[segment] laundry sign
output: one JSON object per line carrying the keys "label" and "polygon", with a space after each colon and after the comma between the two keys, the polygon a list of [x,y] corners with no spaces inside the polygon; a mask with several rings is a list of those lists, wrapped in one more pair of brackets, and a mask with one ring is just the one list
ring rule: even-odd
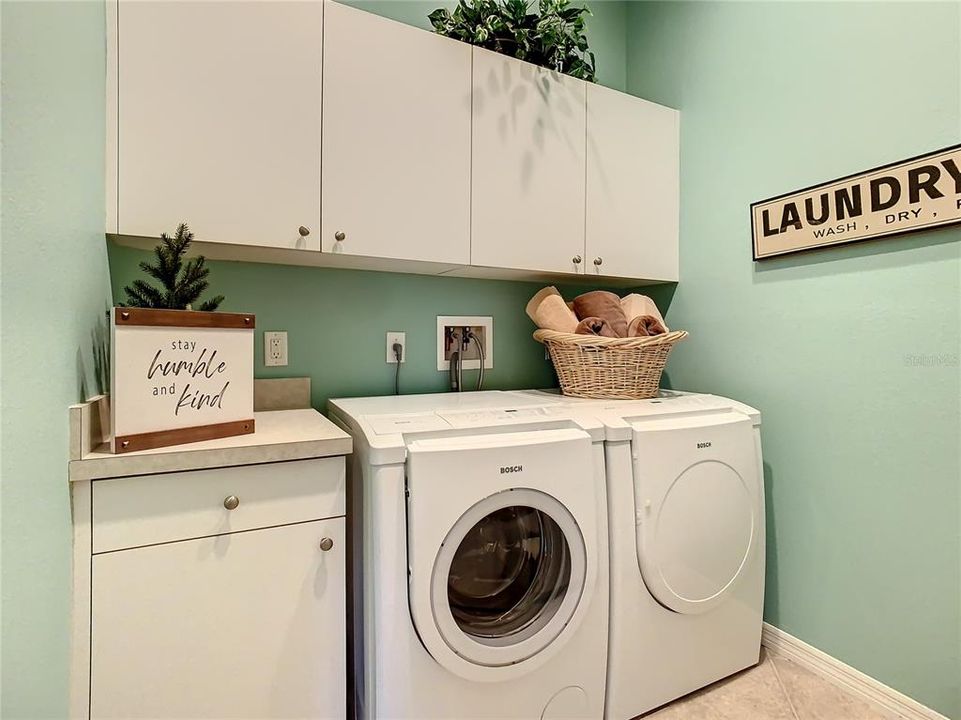
{"label": "laundry sign", "polygon": [[961,144],[949,148],[751,204],[754,261],[805,250],[872,239],[957,223],[961,223]]}
{"label": "laundry sign", "polygon": [[253,397],[253,355],[254,315],[246,314],[118,307],[112,312],[111,412],[112,452],[121,453],[250,433],[254,432]]}

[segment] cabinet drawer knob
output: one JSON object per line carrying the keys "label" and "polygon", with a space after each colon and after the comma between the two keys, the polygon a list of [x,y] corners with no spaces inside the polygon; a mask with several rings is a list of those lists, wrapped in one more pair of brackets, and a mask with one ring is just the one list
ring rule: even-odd
{"label": "cabinet drawer knob", "polygon": [[236,495],[231,495],[224,499],[223,505],[225,509],[230,510],[236,509],[239,505],[239,499]]}
{"label": "cabinet drawer knob", "polygon": [[346,236],[345,232],[341,231],[336,231],[334,236],[336,241],[340,242],[341,241],[345,240]]}
{"label": "cabinet drawer knob", "polygon": [[593,261],[594,266],[598,266],[602,265],[603,259],[600,257],[596,257]]}
{"label": "cabinet drawer knob", "polygon": [[576,255],[572,258],[572,262],[575,264],[579,264],[582,262],[582,258],[580,255]]}
{"label": "cabinet drawer knob", "polygon": [[310,229],[305,226],[301,225],[298,230],[299,233],[301,237],[307,237],[310,233]]}
{"label": "cabinet drawer knob", "polygon": [[331,550],[334,544],[332,539],[328,537],[321,538],[319,545],[320,549],[325,552]]}

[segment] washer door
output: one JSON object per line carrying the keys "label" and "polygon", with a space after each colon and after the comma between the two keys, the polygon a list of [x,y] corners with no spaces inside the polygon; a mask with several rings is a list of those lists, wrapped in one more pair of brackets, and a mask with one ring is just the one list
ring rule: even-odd
{"label": "washer door", "polygon": [[535,655],[553,642],[573,617],[584,589],[586,572],[586,550],[583,538],[570,512],[553,497],[532,489],[505,490],[476,503],[452,527],[438,552],[431,580],[431,604],[437,626],[446,644],[462,658],[479,665],[498,666],[515,664]]}
{"label": "washer door", "polygon": [[411,620],[424,648],[441,666],[473,682],[499,682],[534,671],[564,649],[596,599],[598,575],[603,561],[598,524],[604,477],[597,478],[591,436],[578,428],[556,428],[531,431],[417,439],[408,445],[407,473],[408,587]]}
{"label": "washer door", "polygon": [[742,414],[717,415],[634,425],[634,476],[637,513],[637,546],[640,571],[650,592],[663,606],[681,613],[698,613],[708,611],[724,600],[756,548],[761,519],[759,466],[752,422]]}

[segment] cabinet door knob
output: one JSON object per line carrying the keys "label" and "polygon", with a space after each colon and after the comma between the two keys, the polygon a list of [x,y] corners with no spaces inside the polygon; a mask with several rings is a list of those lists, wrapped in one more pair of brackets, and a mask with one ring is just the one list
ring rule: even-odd
{"label": "cabinet door knob", "polygon": [[310,229],[305,226],[301,225],[298,230],[299,233],[301,237],[307,237],[310,233]]}
{"label": "cabinet door knob", "polygon": [[236,509],[239,505],[239,499],[236,495],[231,495],[224,499],[223,505],[225,509],[230,510]]}
{"label": "cabinet door knob", "polygon": [[341,241],[345,240],[346,236],[345,232],[341,231],[337,231],[334,236],[336,241],[340,242]]}
{"label": "cabinet door knob", "polygon": [[593,261],[594,266],[598,266],[602,265],[603,259],[600,257],[596,257]]}
{"label": "cabinet door knob", "polygon": [[579,264],[582,262],[582,258],[580,255],[576,255],[572,258],[572,262],[575,264]]}
{"label": "cabinet door knob", "polygon": [[328,537],[321,538],[319,545],[320,549],[325,552],[331,550],[334,544],[332,539]]}

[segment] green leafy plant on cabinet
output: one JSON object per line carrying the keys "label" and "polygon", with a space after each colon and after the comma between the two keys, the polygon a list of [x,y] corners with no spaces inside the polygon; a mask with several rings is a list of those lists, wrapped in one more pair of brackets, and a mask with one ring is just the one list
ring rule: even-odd
{"label": "green leafy plant on cabinet", "polygon": [[460,0],[452,11],[442,7],[427,15],[437,33],[591,82],[595,80],[595,56],[589,49],[585,29],[585,17],[591,14],[587,7],[571,6],[570,0],[539,0],[537,12],[532,12],[533,0]]}
{"label": "green leafy plant on cabinet", "polygon": [[221,294],[203,302],[198,309],[191,307],[208,288],[209,268],[205,267],[205,257],[197,256],[184,263],[184,258],[194,236],[185,223],[180,223],[173,238],[161,233],[161,241],[154,249],[155,263],[140,261],[139,268],[161,283],[161,289],[142,279],[137,279],[123,288],[128,300],[120,305],[131,307],[177,309],[197,309],[204,311],[214,311],[225,298]]}

